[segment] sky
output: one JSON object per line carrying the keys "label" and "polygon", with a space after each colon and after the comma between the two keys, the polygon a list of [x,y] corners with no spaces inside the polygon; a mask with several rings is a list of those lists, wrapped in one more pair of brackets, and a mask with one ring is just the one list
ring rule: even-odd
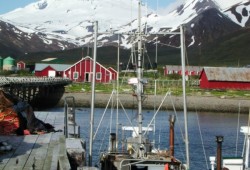
{"label": "sky", "polygon": [[[29,4],[33,2],[37,2],[39,0],[0,0],[0,14],[3,14],[13,10],[17,8],[24,7]],[[143,2],[148,4],[149,7],[156,10],[167,6],[171,3],[177,0],[143,0]],[[158,3],[158,7],[157,9],[157,5]]]}

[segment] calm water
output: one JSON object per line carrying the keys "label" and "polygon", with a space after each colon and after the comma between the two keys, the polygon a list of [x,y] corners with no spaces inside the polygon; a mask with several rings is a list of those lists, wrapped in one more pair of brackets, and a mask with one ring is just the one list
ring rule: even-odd
{"label": "calm water", "polygon": [[[216,140],[216,136],[220,135],[224,136],[224,141],[222,144],[223,151],[222,152],[223,156],[241,156],[244,137],[240,132],[237,139],[238,115],[239,117],[239,125],[247,126],[248,115],[244,114],[230,113],[208,113],[204,112],[202,113],[188,112],[188,119],[189,142],[190,162],[190,168],[193,170],[201,170],[210,169],[209,156],[216,156],[216,149],[217,145]],[[93,144],[93,164],[98,163],[99,153],[107,148],[110,130],[110,120],[112,120],[112,132],[115,132],[115,127],[116,111],[112,112],[109,108],[105,114]],[[169,121],[168,120],[170,114],[175,114],[171,111],[160,111],[156,117],[156,130],[155,135],[151,134],[150,136],[155,139],[155,146],[164,149],[168,148]],[[184,131],[183,115],[181,112],[177,112],[177,120],[175,124],[175,156],[179,159],[185,162],[185,145],[183,141]],[[81,137],[84,138],[88,147],[89,142],[90,112],[90,108],[76,108],[76,118],[77,124],[81,126]],[[127,116],[121,109],[119,112],[119,123],[123,125],[128,125],[128,119],[133,121],[133,125],[137,123],[132,119],[136,117],[136,110],[126,110]],[[96,130],[105,109],[95,109],[94,128]],[[143,126],[146,126],[152,119],[154,112],[151,110],[147,110],[143,112],[143,117],[144,121]],[[131,134],[126,134],[123,136],[128,136]],[[119,134],[119,138],[121,138],[121,134]],[[63,110],[62,108],[56,110]]]}

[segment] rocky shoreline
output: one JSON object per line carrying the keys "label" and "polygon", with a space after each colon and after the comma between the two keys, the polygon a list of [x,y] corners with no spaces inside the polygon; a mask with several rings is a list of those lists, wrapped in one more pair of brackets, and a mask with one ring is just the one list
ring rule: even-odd
{"label": "rocky shoreline", "polygon": [[[187,96],[187,108],[189,111],[210,112],[223,112],[238,113],[240,108],[240,113],[249,113],[250,105],[250,100],[246,98],[228,98],[224,97],[204,96]],[[63,107],[64,103],[64,98],[67,96],[74,96],[75,100],[76,107],[90,107],[91,99],[91,93],[86,93],[65,93],[57,105],[59,107]],[[163,104],[163,108],[167,108],[169,110],[173,110],[173,103],[176,110],[183,110],[183,100],[182,96],[167,96]],[[143,108],[148,109],[153,109],[154,105],[158,107],[162,102],[164,95],[159,95],[155,97],[154,95],[147,95],[143,103]],[[136,97],[134,97],[130,94],[119,94],[119,98],[124,107],[129,108],[136,108]],[[95,93],[95,107],[105,108],[112,94]],[[114,101],[116,98],[114,95]]]}

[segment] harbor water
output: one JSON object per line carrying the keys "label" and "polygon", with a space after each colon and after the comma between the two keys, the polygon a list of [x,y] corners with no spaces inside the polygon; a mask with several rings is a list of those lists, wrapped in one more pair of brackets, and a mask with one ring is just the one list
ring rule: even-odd
{"label": "harbor water", "polygon": [[[240,126],[247,126],[248,122],[248,114],[232,113],[190,112],[188,112],[188,122],[189,144],[190,166],[191,170],[201,170],[212,169],[208,158],[211,156],[216,156],[217,143],[216,142],[216,136],[224,136],[224,140],[222,144],[222,157],[238,157],[242,156],[243,145],[244,141],[244,135],[238,131],[240,131]],[[169,115],[176,115],[175,132],[175,157],[182,161],[184,163],[186,162],[185,158],[184,129],[184,117],[182,112],[164,111],[159,111],[156,116],[154,122],[152,119],[154,115],[154,110],[145,110],[143,113],[143,126],[147,126],[152,120],[152,127],[155,125],[155,132],[150,133],[149,136],[154,142],[155,148],[163,150],[168,149],[169,139]],[[106,109],[106,113],[104,108],[96,108],[94,115],[94,134],[97,133],[94,137],[93,150],[93,161],[92,165],[98,165],[99,157],[100,153],[108,149],[109,133],[116,133],[116,120],[117,111],[112,109]],[[90,122],[90,108],[76,108],[76,122],[81,128],[81,137],[86,141],[87,149],[89,144]],[[118,126],[120,130],[122,126],[131,126],[130,121],[133,125],[137,125],[136,119],[137,117],[136,110],[131,109],[124,111],[122,109],[118,111],[119,118]],[[118,137],[120,141],[131,135],[128,133],[122,133],[119,130]],[[56,108],[55,111],[63,111],[63,108]],[[121,143],[119,141],[119,150],[122,150]],[[101,119],[103,123],[99,123]]]}

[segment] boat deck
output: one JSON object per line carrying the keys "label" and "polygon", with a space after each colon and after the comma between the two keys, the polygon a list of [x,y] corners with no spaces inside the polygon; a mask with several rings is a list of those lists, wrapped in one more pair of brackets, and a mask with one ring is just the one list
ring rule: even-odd
{"label": "boat deck", "polygon": [[[13,149],[10,151],[0,152],[0,170],[18,170],[22,169],[26,170],[35,169],[42,169],[46,170],[51,169],[61,169],[57,167],[62,163],[67,164],[66,158],[65,140],[63,132],[64,126],[64,113],[60,112],[36,112],[35,114],[37,118],[47,123],[49,123],[55,127],[55,130],[63,130],[60,132],[55,132],[44,134],[38,135],[14,136],[0,136],[0,141],[5,141],[9,144],[11,144]],[[67,167],[68,165],[64,165]]]}

